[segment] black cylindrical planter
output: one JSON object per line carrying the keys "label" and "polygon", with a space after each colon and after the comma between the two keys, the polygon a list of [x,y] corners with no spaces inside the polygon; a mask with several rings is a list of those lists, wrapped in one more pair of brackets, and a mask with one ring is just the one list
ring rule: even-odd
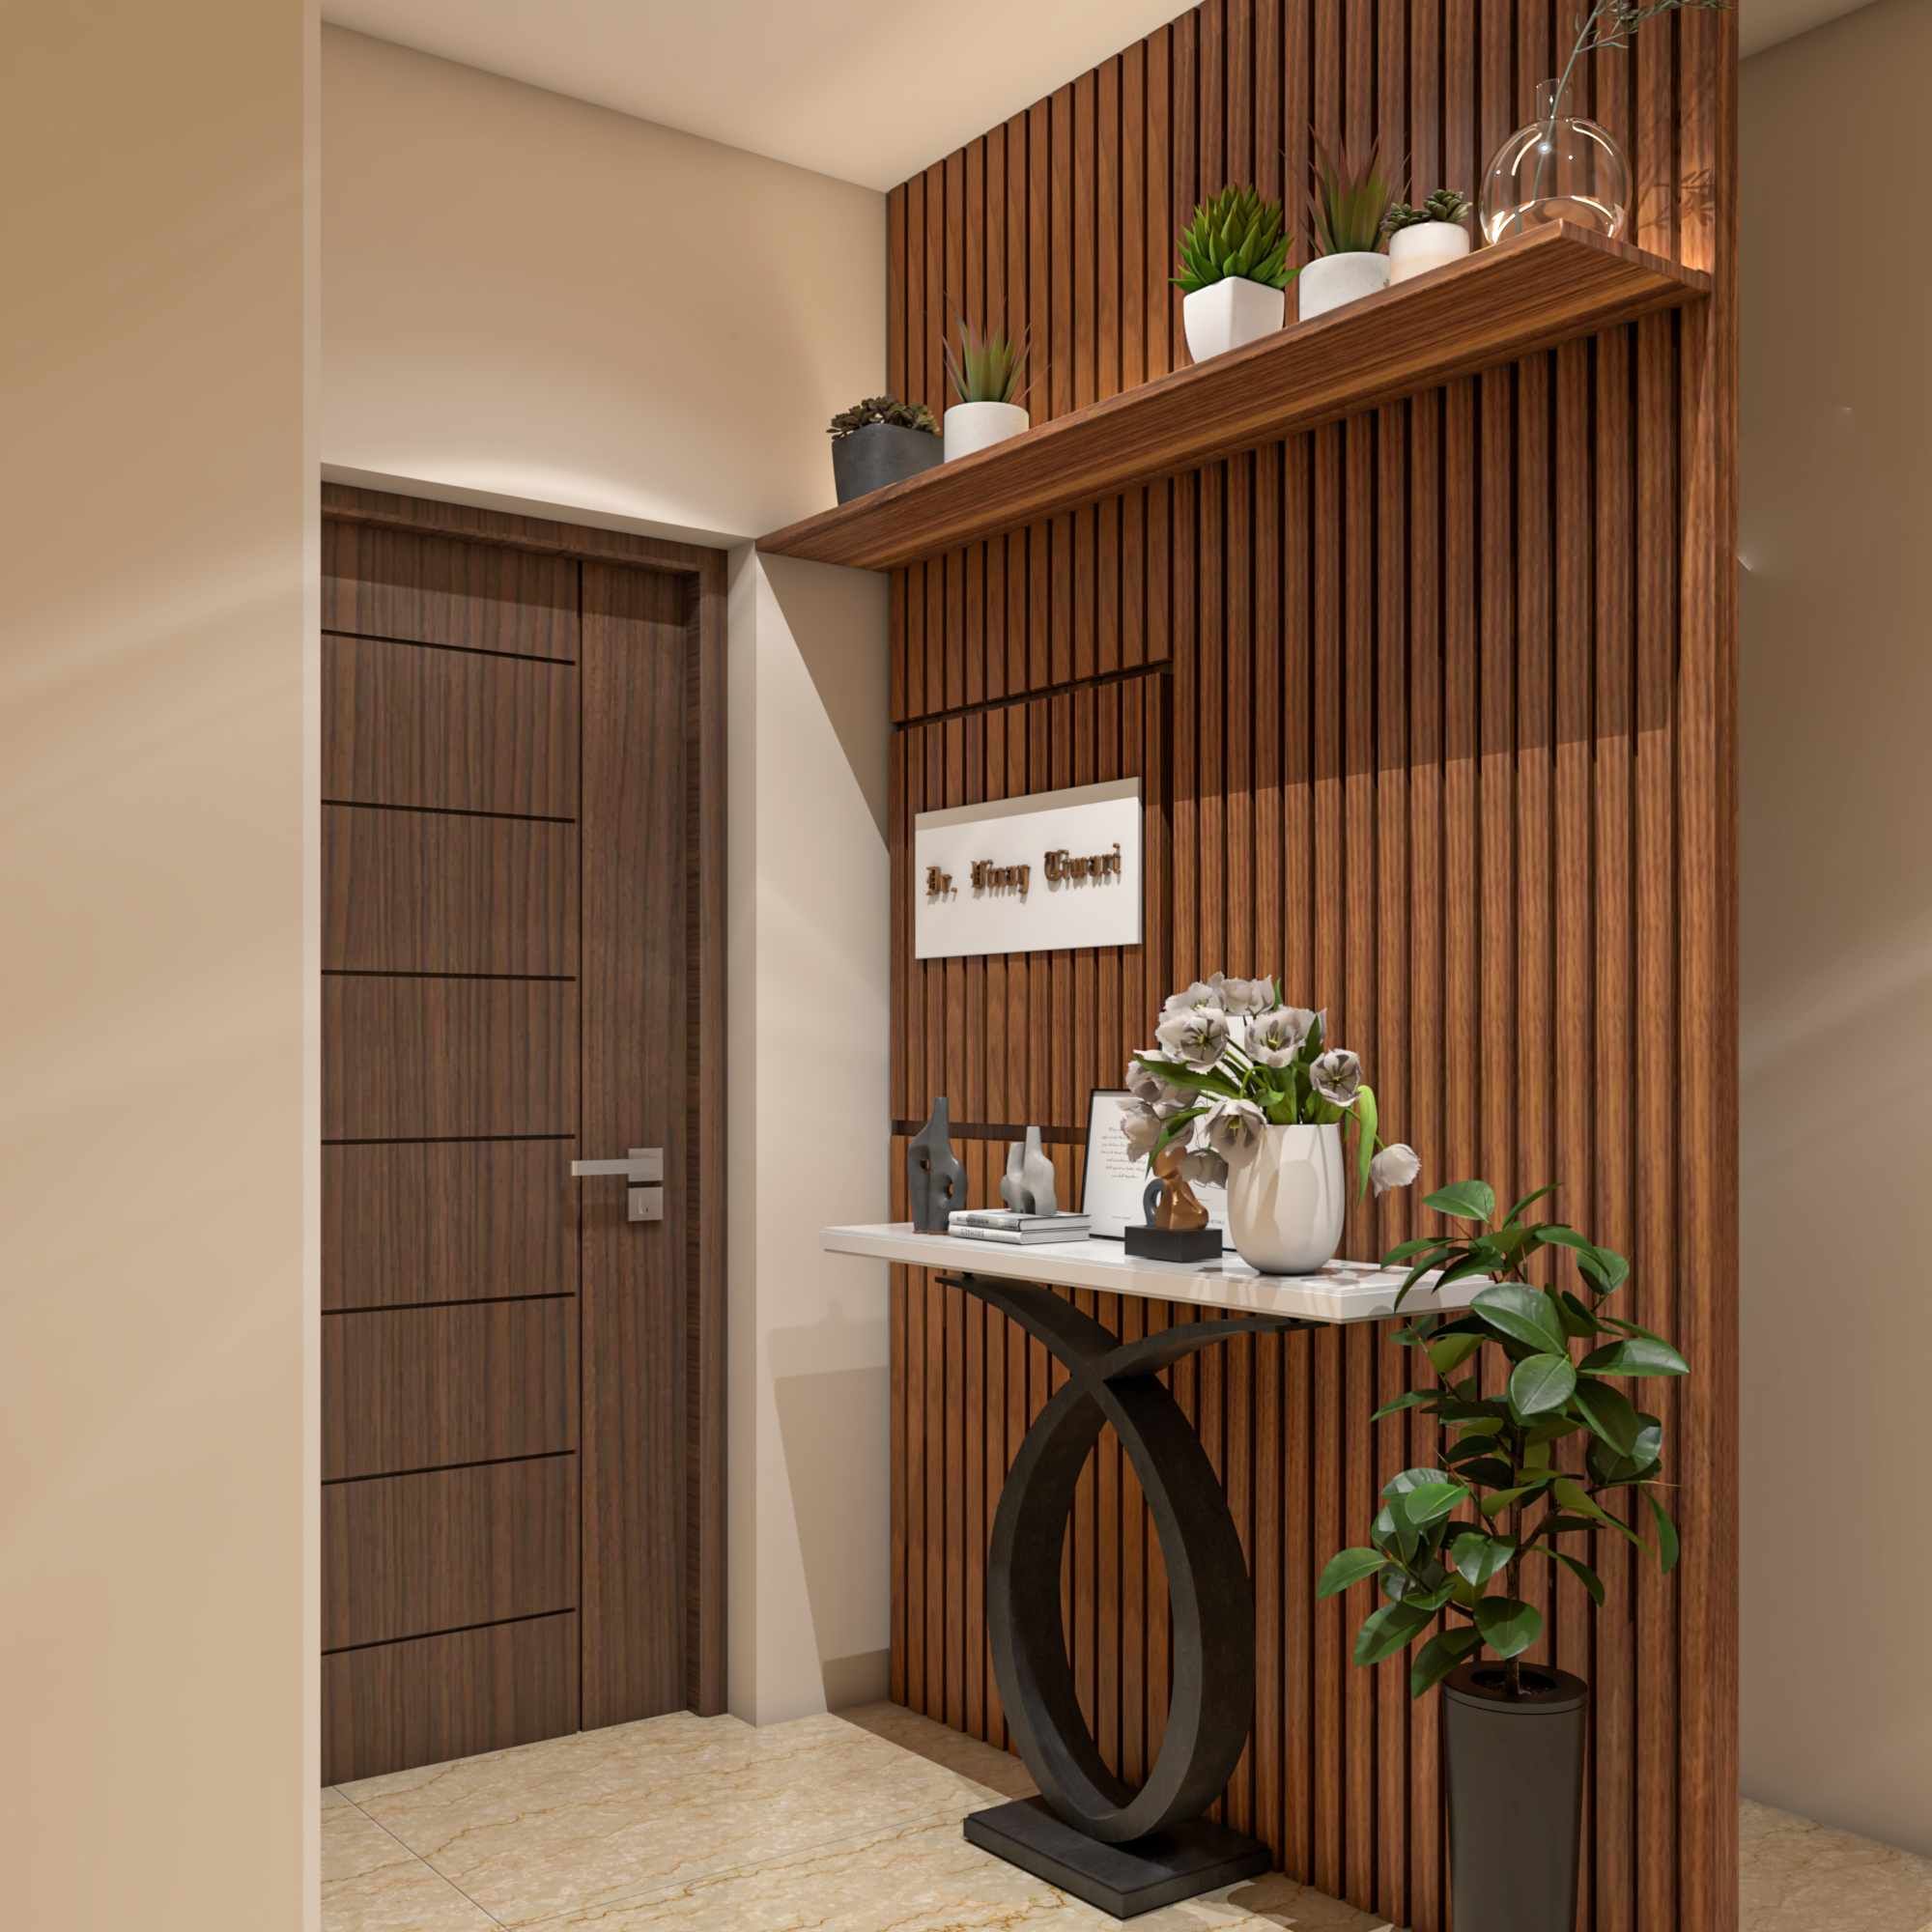
{"label": "black cylindrical planter", "polygon": [[1458,1666],[1443,1682],[1453,1919],[1460,1932],[1573,1932],[1575,1923],[1588,1688],[1582,1679],[1552,1667],[1522,1665],[1523,1695],[1513,1700],[1502,1695],[1503,1665],[1481,1661]]}
{"label": "black cylindrical planter", "polygon": [[939,435],[893,424],[871,423],[832,440],[837,500],[841,503],[936,466],[942,460],[943,446]]}

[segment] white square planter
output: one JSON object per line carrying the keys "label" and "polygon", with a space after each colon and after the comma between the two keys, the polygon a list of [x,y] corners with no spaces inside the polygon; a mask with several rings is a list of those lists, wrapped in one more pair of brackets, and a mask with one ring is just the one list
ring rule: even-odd
{"label": "white square planter", "polygon": [[1196,364],[1282,328],[1285,316],[1285,292],[1242,277],[1228,277],[1183,297],[1183,324],[1190,355]]}

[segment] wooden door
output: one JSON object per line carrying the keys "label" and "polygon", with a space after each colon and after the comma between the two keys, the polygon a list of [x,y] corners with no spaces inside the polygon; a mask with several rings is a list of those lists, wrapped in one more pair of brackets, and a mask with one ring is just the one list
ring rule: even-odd
{"label": "wooden door", "polygon": [[[716,568],[705,554],[502,518],[517,543],[436,528],[477,514],[331,491],[348,515],[325,522],[323,827],[324,1780],[333,1782],[722,1699],[718,1478],[722,1249],[704,1151],[716,1144],[718,1086],[694,1050],[714,1000],[720,863]],[[623,1178],[572,1179],[571,1161],[619,1156],[635,1146],[664,1149],[662,1219],[630,1220]],[[623,562],[572,552],[572,537],[643,553]]]}

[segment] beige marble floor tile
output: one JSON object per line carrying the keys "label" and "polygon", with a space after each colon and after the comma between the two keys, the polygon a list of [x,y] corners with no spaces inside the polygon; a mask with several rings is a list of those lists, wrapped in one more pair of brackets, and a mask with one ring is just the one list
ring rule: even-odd
{"label": "beige marble floor tile", "polygon": [[[1120,1922],[965,1842],[956,1822],[943,1821],[887,1831],[699,1878],[625,1902],[603,1905],[543,1921],[526,1932],[688,1932],[688,1928],[756,1928],[756,1932],[1114,1932]],[[1133,1919],[1134,1932],[1209,1932],[1212,1927],[1285,1925],[1323,1932],[1352,1932],[1375,1923],[1363,1918],[1256,1918],[1218,1895]]]}
{"label": "beige marble floor tile", "polygon": [[322,1904],[324,1932],[492,1932],[493,1920],[375,1822],[343,1801],[323,1810]]}
{"label": "beige marble floor tile", "polygon": [[871,1833],[958,1817],[989,1801],[983,1789],[832,1716],[758,1729],[728,1719],[700,1719],[682,1714],[348,1785],[344,1794],[499,1921],[514,1925],[642,1895]]}
{"label": "beige marble floor tile", "polygon": [[320,1796],[320,1807],[325,1811],[344,1805],[349,1803],[337,1788],[330,1786],[321,1787]]}
{"label": "beige marble floor tile", "polygon": [[1037,1784],[1017,1757],[895,1703],[881,1702],[844,1709],[837,1716],[920,1756],[969,1778],[1007,1799],[1034,1796]]}
{"label": "beige marble floor tile", "polygon": [[1932,1860],[1833,1830],[1774,1808],[1746,1801],[1740,1816],[1740,1916],[1744,1932],[1923,1932],[1932,1917]]}

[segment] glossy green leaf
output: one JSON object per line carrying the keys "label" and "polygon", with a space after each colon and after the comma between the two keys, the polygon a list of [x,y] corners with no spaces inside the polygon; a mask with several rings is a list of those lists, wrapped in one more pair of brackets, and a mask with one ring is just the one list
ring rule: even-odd
{"label": "glossy green leaf", "polygon": [[1602,1321],[1590,1311],[1572,1291],[1564,1290],[1556,1297],[1559,1319],[1568,1335],[1588,1340],[1605,1331]]}
{"label": "glossy green leaf", "polygon": [[1621,1455],[1593,1434],[1585,1459],[1591,1475],[1601,1485],[1617,1485],[1634,1481],[1651,1472],[1661,1457],[1663,1435],[1662,1425],[1657,1416],[1638,1412],[1639,1429],[1635,1447],[1629,1456]]}
{"label": "glossy green leaf", "polygon": [[1423,1206],[1459,1220],[1472,1220],[1487,1224],[1494,1217],[1495,1196],[1490,1184],[1481,1180],[1467,1180],[1450,1184],[1424,1197]]}
{"label": "glossy green leaf", "polygon": [[1517,1366],[1509,1381],[1509,1402],[1519,1416],[1526,1417],[1560,1408],[1577,1385],[1577,1369],[1566,1352],[1536,1353]]}
{"label": "glossy green leaf", "polygon": [[1556,1192],[1561,1183],[1549,1183],[1536,1189],[1519,1199],[1509,1209],[1505,1217],[1505,1226],[1517,1223],[1523,1210],[1537,1201]]}
{"label": "glossy green leaf", "polygon": [[1406,1409],[1438,1404],[1441,1398],[1435,1391],[1411,1391],[1385,1403],[1375,1411],[1370,1419],[1376,1421]]}
{"label": "glossy green leaf", "polygon": [[1509,1462],[1493,1456],[1488,1456],[1458,1465],[1459,1473],[1469,1480],[1490,1488],[1510,1486],[1516,1482],[1517,1473]]}
{"label": "glossy green leaf", "polygon": [[1605,1586],[1596,1572],[1587,1565],[1567,1553],[1545,1545],[1534,1546],[1535,1553],[1545,1556],[1563,1567],[1576,1576],[1598,1605],[1602,1605],[1605,1600]]}
{"label": "glossy green leaf", "polygon": [[1609,1344],[1591,1352],[1579,1365],[1584,1373],[1601,1376],[1648,1377],[1677,1376],[1689,1374],[1689,1365],[1678,1351],[1668,1344],[1652,1338],[1632,1337]]}
{"label": "glossy green leaf", "polygon": [[1566,1338],[1550,1298],[1542,1291],[1521,1283],[1497,1283],[1479,1292],[1472,1300],[1472,1309],[1492,1327],[1540,1352],[1566,1353]]}
{"label": "glossy green leaf", "polygon": [[1612,1293],[1628,1279],[1630,1267],[1627,1259],[1613,1250],[1592,1245],[1587,1252],[1578,1251],[1577,1266],[1603,1294]]}
{"label": "glossy green leaf", "polygon": [[1602,1507],[1572,1478],[1562,1477],[1550,1486],[1553,1498],[1564,1511],[1587,1518],[1614,1530],[1638,1548],[1642,1547],[1640,1538],[1623,1520]]}
{"label": "glossy green leaf", "polygon": [[1436,1236],[1422,1236],[1406,1240],[1387,1252],[1381,1259],[1380,1265],[1385,1268],[1391,1268],[1418,1255],[1446,1252],[1447,1244]]}
{"label": "glossy green leaf", "polygon": [[1504,1658],[1517,1656],[1531,1647],[1541,1635],[1543,1625],[1541,1614],[1531,1605],[1512,1598],[1487,1597],[1477,1605],[1475,1613],[1477,1625],[1486,1643]]}
{"label": "glossy green leaf", "polygon": [[1647,1490],[1642,1492],[1652,1514],[1658,1534],[1660,1567],[1667,1574],[1676,1566],[1682,1548],[1677,1529],[1670,1516],[1653,1494]]}
{"label": "glossy green leaf", "polygon": [[1464,1483],[1452,1479],[1439,1479],[1397,1493],[1389,1497],[1389,1504],[1399,1521],[1405,1520],[1413,1527],[1419,1530],[1446,1518],[1465,1500],[1469,1493]]}
{"label": "glossy green leaf", "polygon": [[1437,1373],[1446,1376],[1451,1374],[1481,1348],[1483,1340],[1482,1336],[1453,1335],[1430,1342],[1426,1351]]}
{"label": "glossy green leaf", "polygon": [[1461,1662],[1480,1645],[1479,1632],[1465,1625],[1436,1634],[1417,1654],[1411,1665],[1409,1687],[1411,1697],[1420,1696],[1439,1682]]}
{"label": "glossy green leaf", "polygon": [[1481,1531],[1471,1530],[1457,1538],[1452,1548],[1452,1554],[1457,1572],[1470,1585],[1480,1588],[1504,1568],[1516,1552],[1517,1545],[1509,1539],[1492,1537]]}
{"label": "glossy green leaf", "polygon": [[1519,1505],[1535,1493],[1535,1486],[1520,1486],[1495,1492],[1480,1499],[1477,1507],[1483,1516],[1492,1519]]}
{"label": "glossy green leaf", "polygon": [[1434,1620],[1435,1612],[1414,1609],[1402,1602],[1388,1603],[1371,1612],[1358,1631],[1353,1652],[1353,1662],[1359,1665],[1372,1664],[1403,1648]]}
{"label": "glossy green leaf", "polygon": [[1356,1582],[1386,1568],[1388,1559],[1375,1548],[1351,1548],[1343,1550],[1331,1559],[1322,1572],[1317,1586],[1317,1598],[1324,1599],[1340,1594]]}
{"label": "glossy green leaf", "polygon": [[1575,1407],[1583,1417],[1593,1432],[1621,1457],[1634,1456],[1642,1427],[1641,1419],[1628,1398],[1612,1385],[1587,1377],[1577,1381],[1574,1395]]}

